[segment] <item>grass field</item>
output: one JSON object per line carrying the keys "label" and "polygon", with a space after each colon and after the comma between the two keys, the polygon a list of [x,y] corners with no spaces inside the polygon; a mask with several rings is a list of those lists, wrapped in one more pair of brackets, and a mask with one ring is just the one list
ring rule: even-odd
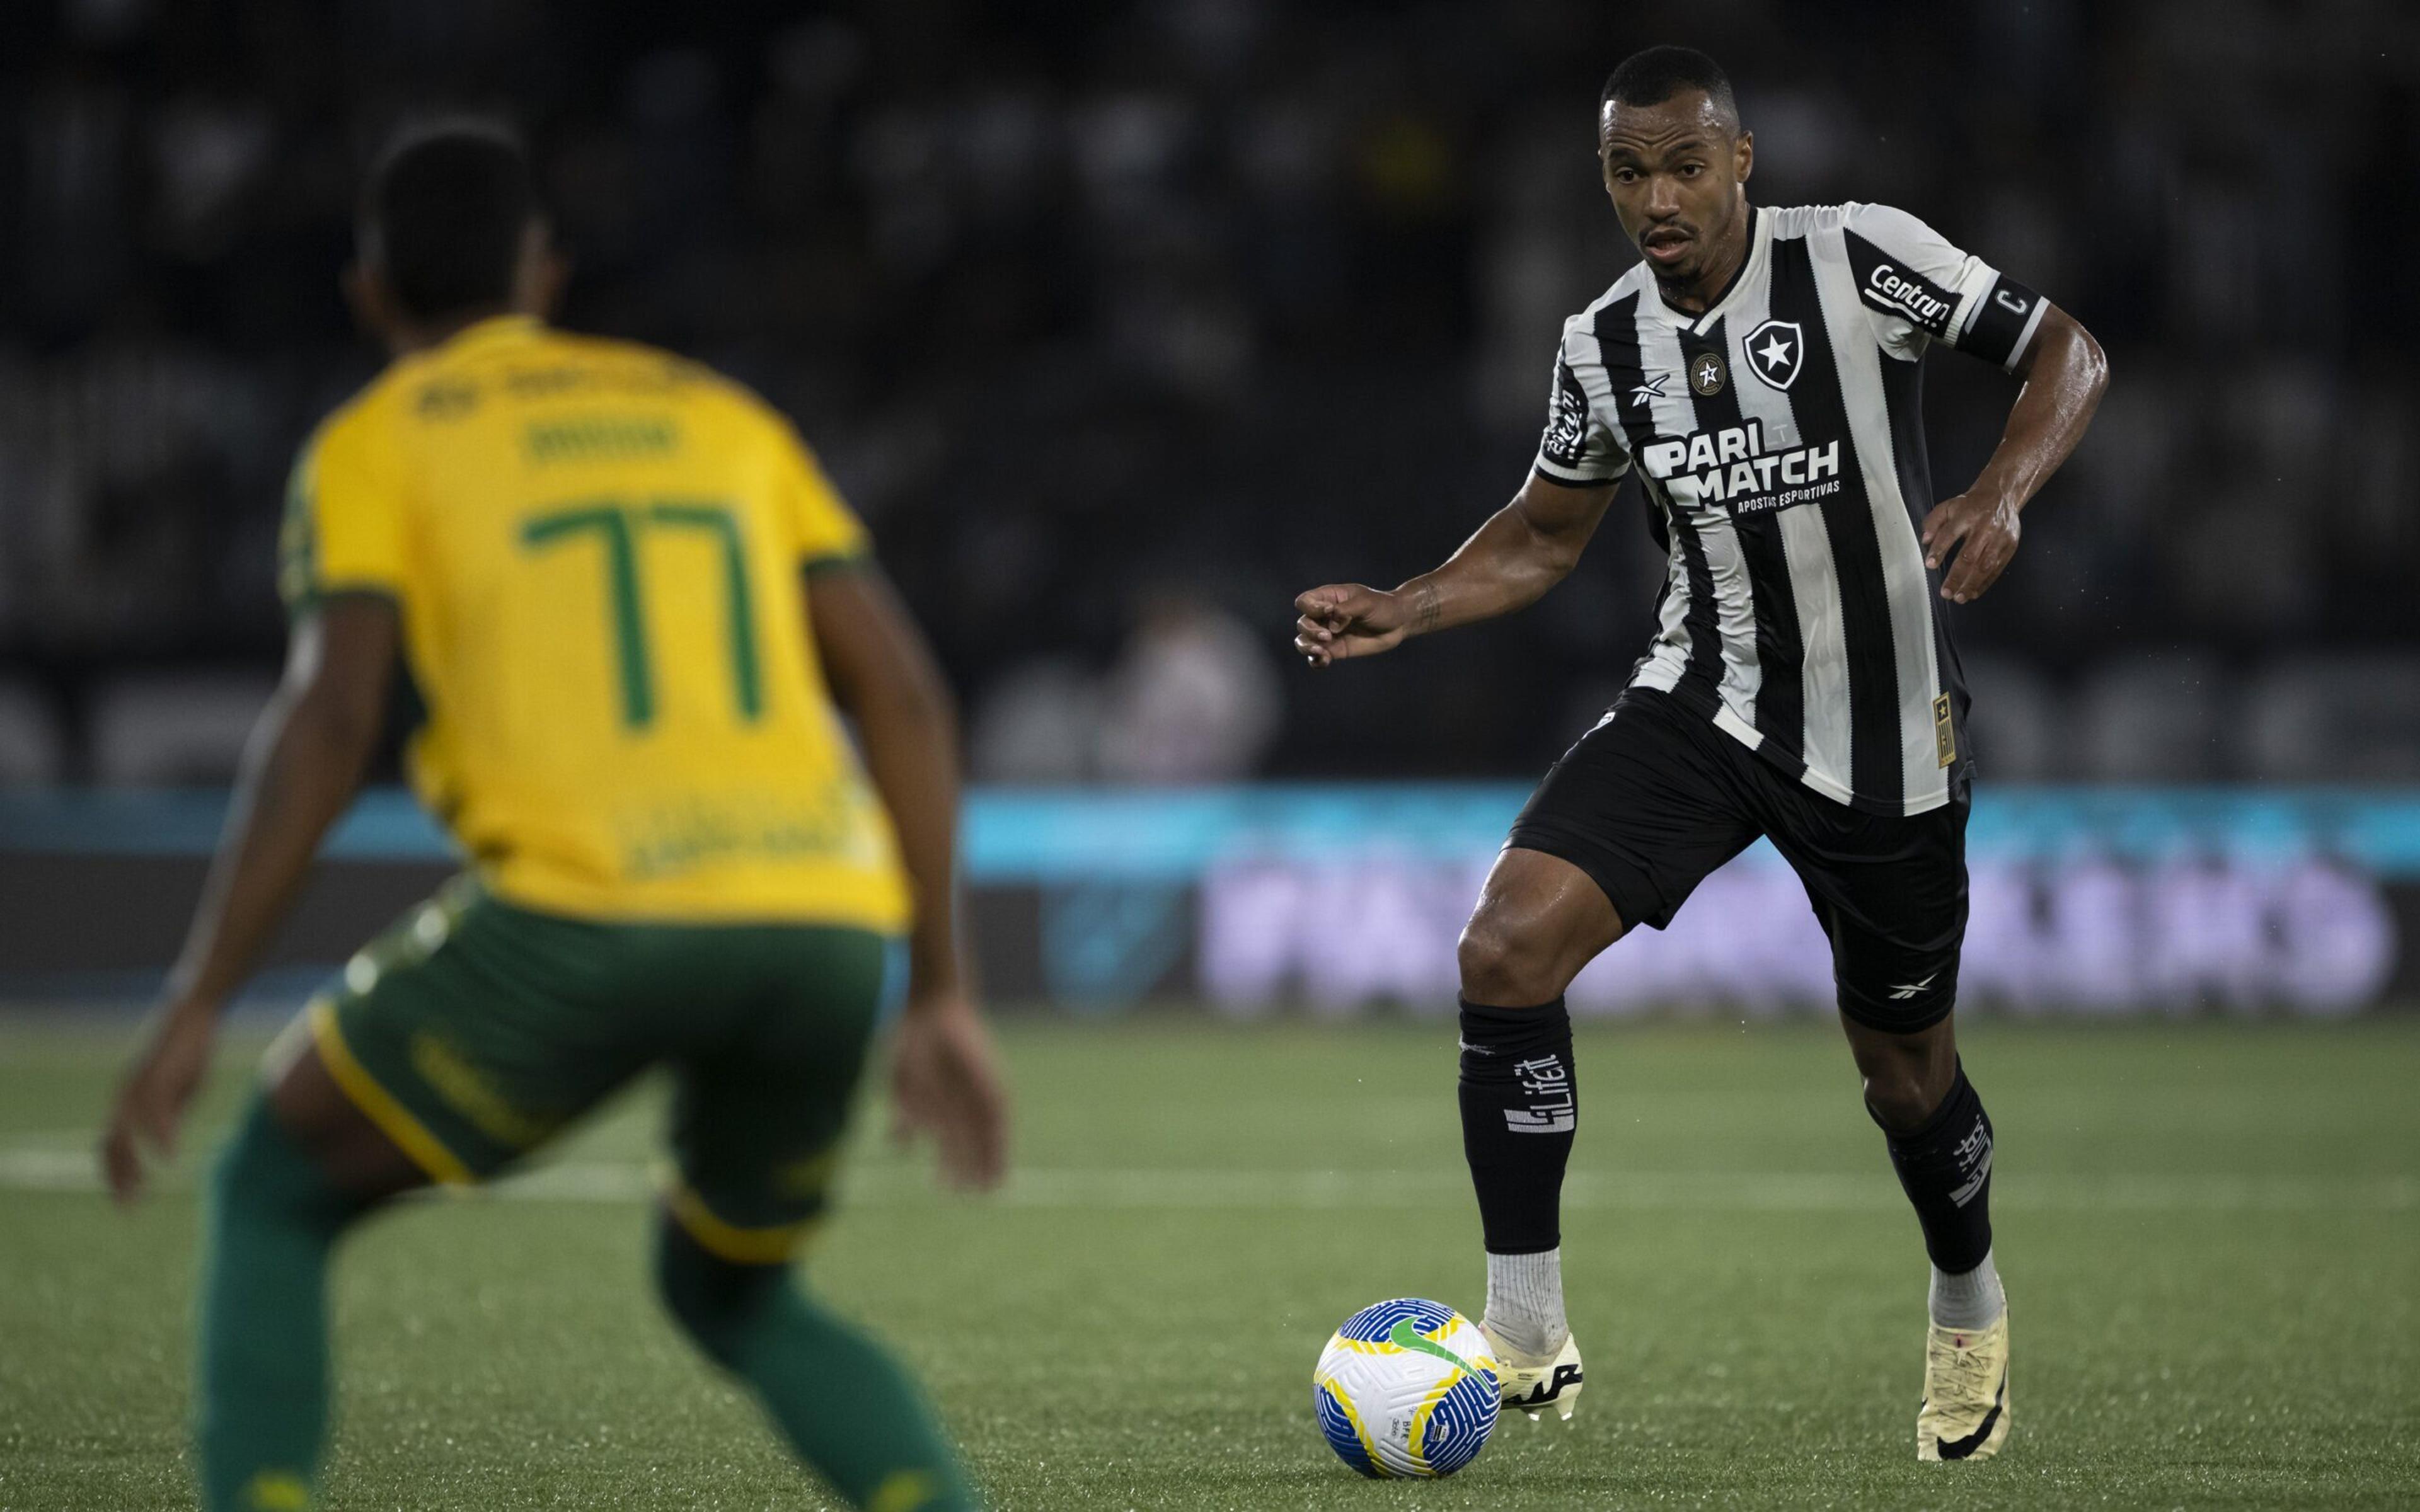
{"label": "grass field", "polygon": [[[1917,1238],[1834,1032],[1811,1025],[1682,1026],[1582,1032],[1584,1118],[1564,1226],[1571,1312],[1590,1369],[1585,1409],[1572,1428],[1509,1419],[1473,1467],[1447,1483],[1362,1483],[1334,1461],[1311,1424],[1308,1374],[1330,1328],[1368,1301],[1419,1292],[1477,1311],[1482,1281],[1452,1108],[1450,1032],[1440,1025],[1232,1028],[1172,1021],[1015,1026],[1006,1035],[1019,1098],[1018,1178],[1001,1198],[977,1203],[930,1196],[917,1163],[869,1144],[809,1273],[827,1298],[871,1321],[923,1370],[998,1506],[1021,1509],[2123,1506],[2378,1506],[2420,1504],[2420,1018],[2329,1026],[1977,1025],[1966,1056],[2000,1131],[1994,1214],[2014,1314],[2013,1440],[1990,1465],[1915,1464],[1924,1264]],[[346,1253],[337,1286],[341,1400],[329,1501],[343,1508],[810,1508],[830,1503],[780,1456],[745,1402],[692,1361],[643,1289],[645,1171],[657,1103],[642,1091],[499,1196],[426,1202],[367,1229]],[[0,1018],[0,1509],[188,1506],[181,1428],[194,1220],[190,1167],[135,1215],[118,1216],[92,1191],[85,1150],[124,1036]],[[242,1079],[232,1051],[201,1120],[214,1134]]]}

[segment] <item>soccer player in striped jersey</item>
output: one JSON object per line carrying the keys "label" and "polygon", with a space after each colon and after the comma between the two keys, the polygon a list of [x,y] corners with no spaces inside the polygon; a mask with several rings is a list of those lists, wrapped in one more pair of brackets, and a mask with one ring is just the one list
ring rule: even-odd
{"label": "soccer player in striped jersey", "polygon": [[673,1171],[656,1224],[659,1294],[699,1348],[750,1390],[791,1446],[854,1506],[952,1512],[977,1504],[955,1455],[898,1365],[792,1282],[789,1261],[822,1220],[852,1096],[884,1019],[898,1014],[892,1058],[902,1127],[932,1130],[954,1180],[988,1186],[1001,1172],[1002,1107],[985,1025],[961,975],[952,897],[956,776],[948,690],[873,561],[865,533],[786,422],[735,382],[664,351],[561,333],[538,319],[560,278],[520,144],[492,127],[458,122],[409,134],[380,162],[364,206],[356,303],[396,360],[305,445],[289,497],[282,582],[295,623],[285,685],[263,721],[192,936],[104,1136],[105,1174],[121,1200],[142,1186],[145,1146],[166,1149],[207,1066],[218,1019],[299,889],[318,842],[353,796],[400,664],[427,708],[411,748],[414,785],[466,853],[466,872],[354,958],[275,1046],[211,1180],[201,1306],[195,1454],[207,1512],[298,1512],[315,1501],[327,1408],[326,1275],[335,1241],[396,1196],[432,1182],[473,1183],[512,1166],[650,1065],[673,1072]]}
{"label": "soccer player in striped jersey", "polygon": [[[1993,1129],[1956,1051],[1951,1017],[1966,910],[1967,702],[1945,606],[1968,603],[1998,579],[2020,542],[2020,512],[2083,436],[2107,380],[2101,348],[2071,316],[1903,211],[1869,204],[1774,209],[1746,200],[1755,150],[1724,70],[1700,52],[1658,46],[1625,60],[1601,95],[1598,146],[1606,190],[1643,259],[1563,330],[1542,447],[1522,489],[1443,565],[1389,592],[1339,583],[1299,596],[1295,646],[1315,667],[1389,650],[1409,637],[1505,614],[1533,602],[1569,572],[1627,474],[1637,474],[1652,531],[1670,554],[1654,638],[1611,711],[1554,766],[1515,824],[1461,940],[1462,1123],[1488,1251],[1487,1330],[1508,1362],[1507,1404],[1570,1412],[1583,1378],[1562,1307],[1558,1208],[1578,1106],[1563,992],[1578,970],[1635,925],[1665,926],[1701,878],[1763,835],[1797,871],[1833,948],[1841,1023],[1932,1264],[1919,1458],[1987,1458],[2009,1433],[2007,1320],[1988,1219]],[[1997,364],[2023,381],[1999,445],[1967,491],[1935,502],[1920,417],[1921,358],[1936,344]]]}

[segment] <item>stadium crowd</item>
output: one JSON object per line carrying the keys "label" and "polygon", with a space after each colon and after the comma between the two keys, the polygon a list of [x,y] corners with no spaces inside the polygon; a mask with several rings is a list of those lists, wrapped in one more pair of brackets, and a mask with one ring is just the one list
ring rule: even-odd
{"label": "stadium crowd", "polygon": [[[531,132],[575,268],[566,323],[668,344],[744,378],[796,417],[876,534],[972,707],[978,774],[1017,778],[1533,771],[1593,717],[1644,644],[1661,560],[1626,497],[1573,583],[1521,619],[1317,678],[1282,664],[1295,590],[1340,577],[1388,583],[1430,564],[1517,485],[1536,441],[1557,329],[1633,259],[1594,177],[1590,110],[1609,62],[1650,39],[1703,44],[1739,78],[1765,203],[1870,199],[1905,207],[2072,310],[2108,347],[2117,380],[2090,440],[2028,517],[2025,552],[1997,592],[1960,615],[1987,777],[2420,778],[2420,16],[2392,4],[2041,0],[1836,8],[1746,0],[1681,7],[1230,0],[659,6],[641,0],[41,0],[0,19],[0,780],[210,777],[211,753],[143,757],[144,732],[255,694],[281,643],[271,569],[286,465],[313,423],[375,369],[337,294],[358,172],[389,127],[431,104],[504,111]],[[1931,363],[1935,479],[1954,492],[1991,449],[2009,394],[2000,376],[1945,356]]]}

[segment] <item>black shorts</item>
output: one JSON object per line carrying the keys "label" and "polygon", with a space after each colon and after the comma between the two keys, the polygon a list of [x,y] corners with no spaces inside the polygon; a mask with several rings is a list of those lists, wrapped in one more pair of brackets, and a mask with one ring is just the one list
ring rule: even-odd
{"label": "black shorts", "polygon": [[1601,887],[1625,926],[1665,927],[1698,884],[1762,834],[1795,870],[1833,949],[1839,1008],[1859,1024],[1897,1033],[1930,1027],[1951,1011],[1967,909],[1964,835],[1969,804],[1962,793],[1943,808],[1909,817],[1869,815],[1817,794],[1765,762],[1740,742],[1659,691],[1634,688],[1551,769],[1510,831],[1509,846],[1553,855],[1579,868]]}

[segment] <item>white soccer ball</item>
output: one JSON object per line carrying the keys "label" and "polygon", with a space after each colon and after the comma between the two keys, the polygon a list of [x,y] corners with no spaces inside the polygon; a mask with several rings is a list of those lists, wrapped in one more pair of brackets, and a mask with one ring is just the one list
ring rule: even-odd
{"label": "white soccer ball", "polygon": [[1400,1299],[1376,1304],[1349,1318],[1329,1339],[1314,1372],[1314,1406],[1320,1427],[1330,1446],[1348,1466],[1372,1478],[1444,1476],[1463,1468],[1478,1455],[1497,1423],[1499,1402],[1497,1366],[1485,1335],[1472,1321],[1442,1304],[1419,1299]]}

